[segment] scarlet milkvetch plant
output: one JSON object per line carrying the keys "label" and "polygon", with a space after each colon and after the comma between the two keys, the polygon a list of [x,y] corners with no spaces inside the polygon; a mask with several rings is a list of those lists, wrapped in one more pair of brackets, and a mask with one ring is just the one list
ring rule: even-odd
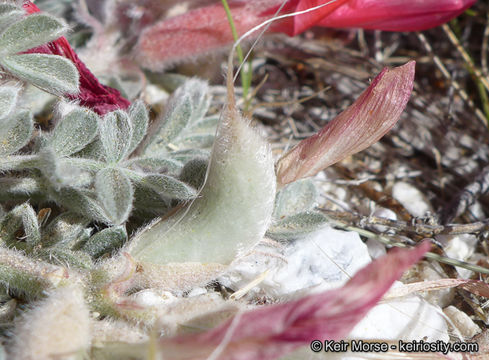
{"label": "scarlet milkvetch plant", "polygon": [[[278,21],[270,26],[269,32],[279,32],[294,36],[314,26],[323,26],[337,28],[358,28],[394,31],[409,31],[422,30],[437,26],[455,17],[474,4],[476,0],[438,0],[416,1],[408,3],[400,0],[294,0],[285,2],[281,0],[252,0],[246,1],[228,1],[233,17],[236,31],[240,35],[275,15],[284,4],[280,14],[297,12],[320,6],[315,10]],[[214,3],[203,2],[203,6],[195,8],[180,15],[169,18],[154,19],[153,23],[145,24],[145,28],[140,35],[134,54],[142,65],[151,69],[158,70],[174,63],[208,54],[232,43],[233,37],[227,21],[225,11],[218,1]]]}
{"label": "scarlet milkvetch plant", "polygon": [[[18,340],[9,351],[18,358],[30,358],[37,353],[45,357],[61,357],[64,352],[84,354],[91,343],[114,356],[107,343],[94,344],[98,334],[90,326],[108,326],[103,334],[108,337],[115,327],[103,321],[109,318],[121,319],[131,331],[136,331],[135,323],[152,327],[170,310],[164,302],[137,302],[139,291],[162,289],[179,294],[207,284],[228,268],[231,263],[262,240],[272,222],[277,187],[313,173],[377,141],[398,119],[407,102],[414,80],[414,62],[382,72],[355,103],[315,137],[299,145],[279,161],[277,174],[269,145],[239,112],[234,101],[231,66],[228,75],[228,101],[220,121],[205,116],[210,104],[208,84],[196,79],[189,80],[174,93],[148,137],[148,114],[142,102],[136,102],[124,111],[126,103],[100,84],[78,59],[61,34],[66,30],[63,24],[52,17],[37,13],[27,16],[14,5],[0,1],[0,44],[6,44],[0,54],[0,65],[5,73],[58,95],[73,96],[79,103],[62,103],[58,108],[55,127],[33,133],[32,113],[20,108],[21,82],[0,87],[0,159],[1,181],[10,186],[0,188],[1,196],[16,204],[0,214],[0,281],[26,301],[40,301],[16,323],[13,332]],[[341,338],[373,306],[401,272],[422,256],[429,246],[423,245],[415,250],[395,252],[362,271],[342,289],[239,315],[226,324],[196,338],[205,355],[228,341],[237,359],[274,358],[308,342],[310,336]],[[185,147],[211,125],[220,123],[208,163],[199,149]],[[188,342],[188,338],[158,340],[158,346],[168,358],[174,350],[177,358],[194,358],[179,345]],[[151,222],[128,239],[125,223],[131,223],[131,213]],[[52,204],[60,214],[44,226],[40,208],[45,203]],[[68,72],[69,88],[62,87],[63,74],[54,64]],[[259,344],[270,345],[270,353],[260,353]],[[121,341],[117,348],[124,352],[130,341]],[[187,313],[186,298],[181,297],[183,307]],[[32,3],[24,2],[25,7],[32,10]],[[140,154],[133,156],[134,150],[140,146]],[[94,233],[94,224],[103,229]],[[35,59],[21,69],[27,59]],[[32,140],[33,147],[23,147]],[[14,22],[9,15],[17,14]]]}

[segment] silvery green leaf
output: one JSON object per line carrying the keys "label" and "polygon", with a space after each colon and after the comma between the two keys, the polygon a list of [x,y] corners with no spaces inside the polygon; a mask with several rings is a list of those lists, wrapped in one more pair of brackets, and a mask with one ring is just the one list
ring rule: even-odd
{"label": "silvery green leaf", "polygon": [[145,149],[145,154],[150,155],[156,152],[160,152],[169,144],[177,139],[185,130],[189,126],[203,118],[210,104],[210,99],[208,95],[208,87],[207,82],[194,78],[187,81],[180,87],[175,92],[171,97],[162,116],[158,120],[154,134]]}
{"label": "silvery green leaf", "polygon": [[56,95],[73,94],[78,92],[79,76],[78,71],[71,61],[60,56],[54,55],[33,53],[31,54],[21,54],[8,56],[0,59],[0,65],[8,72],[22,80],[26,81],[48,92]]}
{"label": "silvery green leaf", "polygon": [[90,143],[80,151],[74,154],[73,156],[83,158],[97,160],[103,160],[105,156],[105,151],[99,137],[96,137],[95,140]]}
{"label": "silvery green leaf", "polygon": [[44,247],[48,247],[58,243],[67,244],[72,244],[76,239],[82,235],[82,233],[90,221],[89,219],[71,211],[67,211],[59,215],[48,224],[43,232],[41,241]]}
{"label": "silvery green leaf", "polygon": [[168,158],[148,157],[142,158],[135,158],[124,162],[124,165],[147,173],[151,172],[156,173],[167,173],[173,174],[177,172],[182,168],[183,164],[179,161]]}
{"label": "silvery green leaf", "polygon": [[219,123],[219,118],[220,118],[219,114],[214,116],[209,116],[202,119],[193,124],[192,125],[189,129],[189,133],[194,134],[207,134],[211,133],[214,134]]}
{"label": "silvery green leaf", "polygon": [[129,108],[129,117],[132,123],[133,132],[128,152],[129,154],[132,153],[143,139],[146,134],[148,127],[149,119],[147,109],[142,101],[137,101]]}
{"label": "silvery green leaf", "polygon": [[60,177],[59,164],[59,159],[54,152],[52,148],[46,147],[40,150],[38,154],[39,164],[38,168],[44,176],[48,179],[50,183],[55,189],[59,189],[63,182]]}
{"label": "silvery green leaf", "polygon": [[[23,226],[25,235],[32,235],[30,240],[37,241],[39,238],[39,227],[37,223],[37,219],[35,213],[30,204],[26,202],[15,207],[5,215],[0,223],[0,238],[3,244],[7,246],[16,246],[21,245],[21,248],[25,248],[25,243],[17,241],[18,230]],[[31,231],[31,234],[27,233]]]}
{"label": "silvery green leaf", "polygon": [[73,11],[73,0],[37,0],[36,2],[37,6],[41,8],[45,12],[53,15],[58,17],[62,17],[66,16],[66,13]]}
{"label": "silvery green leaf", "polygon": [[273,215],[275,219],[279,219],[299,213],[311,210],[317,205],[319,194],[318,190],[312,180],[308,179],[300,180],[287,185],[277,193],[275,201],[275,206]]}
{"label": "silvery green leaf", "polygon": [[64,248],[53,247],[55,248],[44,249],[35,254],[40,257],[40,258],[50,263],[70,268],[73,267],[79,269],[88,270],[93,267],[93,262],[90,256],[82,251],[74,251]]}
{"label": "silvery green leaf", "polygon": [[26,175],[22,177],[15,175],[3,175],[0,179],[0,201],[12,200],[17,201],[27,201],[30,197],[35,199],[41,197],[42,181],[38,176],[34,175]]}
{"label": "silvery green leaf", "polygon": [[98,172],[95,179],[95,187],[98,198],[105,210],[109,218],[113,224],[121,224],[126,221],[132,209],[133,195],[133,188],[129,179],[119,169],[113,168],[107,168]]}
{"label": "silvery green leaf", "polygon": [[40,243],[41,237],[40,229],[36,212],[34,210],[29,204],[24,204],[22,215],[22,221],[24,229],[25,236],[25,240],[28,245],[32,247]]}
{"label": "silvery green leaf", "polygon": [[146,219],[150,219],[155,217],[155,215],[162,215],[166,213],[171,207],[169,199],[163,198],[154,190],[150,188],[135,183],[135,190],[134,195],[135,199],[133,204],[134,208],[133,214]]}
{"label": "silvery green leaf", "polygon": [[36,13],[25,17],[21,20],[10,25],[0,36],[0,52],[1,56],[10,55],[27,50],[52,41],[62,36],[66,29],[66,26],[59,20],[47,14]]}
{"label": "silvery green leaf", "polygon": [[209,87],[207,82],[197,78],[192,78],[186,82],[183,86],[183,91],[187,93],[191,96],[193,107],[191,122],[193,124],[203,119],[209,108],[211,99],[209,95]]}
{"label": "silvery green leaf", "polygon": [[26,110],[22,110],[16,114],[11,117],[11,119],[13,126],[0,136],[0,155],[7,155],[11,154],[25,146],[27,144],[31,137],[33,129],[33,125],[32,114]]}
{"label": "silvery green leaf", "polygon": [[128,155],[133,134],[133,128],[131,122],[127,113],[120,110],[116,110],[105,115],[100,127],[100,140],[105,151],[105,155],[107,162],[114,163],[123,159]]}
{"label": "silvery green leaf", "polygon": [[80,161],[76,164],[69,158],[60,158],[50,146],[46,146],[39,151],[37,157],[38,163],[37,167],[48,180],[50,184],[54,189],[58,190],[63,186],[67,186],[75,188],[81,188],[91,184],[93,180],[93,176],[90,171],[93,171],[93,168],[88,170],[82,166],[83,159],[76,159]]}
{"label": "silvery green leaf", "polygon": [[21,11],[19,7],[13,4],[2,2],[4,3],[0,3],[0,16],[11,13],[13,11]]}
{"label": "silvery green leaf", "polygon": [[186,163],[180,175],[180,180],[196,189],[200,189],[204,184],[208,163],[208,159],[196,158]]}
{"label": "silvery green leaf", "polygon": [[19,205],[7,213],[2,219],[0,223],[0,240],[2,245],[10,247],[15,245],[16,239],[16,233],[22,225],[22,218],[21,207],[24,205]]}
{"label": "silvery green leaf", "polygon": [[57,191],[52,191],[51,196],[56,202],[66,208],[83,215],[91,220],[106,223],[111,223],[111,221],[99,203],[92,197],[93,195],[91,191],[66,187],[60,189]]}
{"label": "silvery green leaf", "polygon": [[53,131],[50,140],[51,146],[58,155],[63,156],[70,155],[81,150],[91,142],[93,141],[98,131],[98,124],[99,118],[97,114],[85,108],[76,108],[61,119]]}
{"label": "silvery green leaf", "polygon": [[162,116],[161,126],[156,135],[152,140],[146,151],[152,151],[168,144],[180,134],[190,122],[193,108],[191,97],[186,94],[182,94],[177,91],[177,92],[170,100]]}
{"label": "silvery green leaf", "polygon": [[124,226],[117,226],[111,227],[98,232],[89,239],[82,248],[82,250],[91,256],[95,258],[99,257],[104,254],[111,252],[121,247],[127,239],[127,234],[126,230]]}
{"label": "silvery green leaf", "polygon": [[181,162],[185,163],[195,158],[209,158],[211,153],[207,150],[199,149],[185,149],[187,150],[176,151],[169,154],[171,158]]}
{"label": "silvery green leaf", "polygon": [[190,186],[179,180],[170,176],[160,174],[146,175],[140,182],[141,185],[149,188],[155,191],[162,196],[173,199],[188,200],[194,198],[196,195],[196,190]]}
{"label": "silvery green leaf", "polygon": [[11,86],[0,86],[0,120],[0,124],[3,128],[8,120],[9,119],[5,120],[13,111],[17,102],[18,95],[19,91],[19,87]]}
{"label": "silvery green leaf", "polygon": [[311,211],[309,212],[304,212],[295,214],[287,217],[275,223],[268,229],[267,234],[270,238],[278,240],[293,240],[304,236],[311,232],[323,227],[327,224],[327,218],[321,213]]}
{"label": "silvery green leaf", "polygon": [[208,134],[199,134],[191,135],[184,137],[178,141],[178,147],[182,149],[189,148],[211,148],[214,142],[215,136],[213,132]]}

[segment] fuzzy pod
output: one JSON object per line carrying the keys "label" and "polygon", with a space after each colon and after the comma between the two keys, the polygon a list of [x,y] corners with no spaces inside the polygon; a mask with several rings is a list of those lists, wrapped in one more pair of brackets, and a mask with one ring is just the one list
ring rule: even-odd
{"label": "fuzzy pod", "polygon": [[239,255],[251,249],[263,236],[270,222],[275,194],[275,180],[272,157],[268,144],[250,127],[248,122],[235,110],[234,106],[230,106],[224,113],[213,150],[206,183],[196,200],[178,210],[170,217],[158,220],[135,236],[125,249],[129,253],[138,261],[163,265],[171,263],[183,263],[188,262],[229,264]]}

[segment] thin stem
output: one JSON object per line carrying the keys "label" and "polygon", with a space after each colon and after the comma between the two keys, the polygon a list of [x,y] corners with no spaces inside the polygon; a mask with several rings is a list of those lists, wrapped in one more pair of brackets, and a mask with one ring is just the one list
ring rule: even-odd
{"label": "thin stem", "polygon": [[[226,13],[227,18],[230,25],[231,31],[235,42],[239,39],[239,38],[232,16],[230,8],[226,0],[221,0]],[[243,91],[243,97],[246,99],[249,89],[251,81],[251,72],[242,72],[240,73]],[[239,44],[236,49],[236,50],[240,63],[244,63],[244,58],[242,49]]]}
{"label": "thin stem", "polygon": [[[345,230],[357,232],[359,235],[377,240],[386,245],[397,247],[406,248],[409,246],[405,244],[400,242],[395,242],[389,237],[376,234],[367,230],[362,229],[357,227],[351,226],[340,221],[329,218],[330,225],[341,228]],[[429,259],[430,259],[446,264],[467,269],[476,272],[483,274],[489,274],[489,269],[476,265],[468,263],[463,261],[442,256],[431,252],[427,252],[424,256]]]}

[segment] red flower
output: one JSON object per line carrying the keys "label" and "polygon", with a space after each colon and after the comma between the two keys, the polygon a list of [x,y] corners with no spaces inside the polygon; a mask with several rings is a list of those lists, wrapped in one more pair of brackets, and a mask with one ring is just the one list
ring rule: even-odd
{"label": "red flower", "polygon": [[[118,90],[102,85],[78,57],[64,36],[58,39],[45,45],[28,50],[29,53],[39,53],[57,55],[62,56],[72,61],[78,70],[80,77],[79,82],[79,92],[76,94],[65,94],[66,97],[72,100],[77,100],[79,104],[90,108],[101,115],[116,109],[125,109],[129,107],[130,103],[127,99],[123,98]],[[31,1],[24,1],[23,8],[30,14],[41,11]]]}
{"label": "red flower", "polygon": [[[401,0],[337,0],[333,2],[329,0],[289,0],[281,11],[281,14],[290,13],[304,10],[324,4],[321,8],[307,13],[284,19],[272,24],[269,31],[285,33],[294,36],[314,26],[320,26],[340,28],[353,28],[376,29],[390,31],[405,31],[422,30],[437,26],[455,17],[474,4],[476,0],[415,0],[407,3]],[[169,19],[164,19],[146,28],[140,36],[135,54],[142,66],[158,70],[172,63],[203,55],[221,48],[234,42],[222,3],[215,1],[215,3],[195,9]],[[237,31],[241,35],[273,16],[282,4],[283,0],[230,0],[229,3]]]}
{"label": "red flower", "polygon": [[401,0],[351,0],[343,6],[318,22],[317,25],[322,26],[338,28],[343,28],[360,27],[366,29],[378,29],[388,31],[418,31],[438,26],[448,21],[457,16],[474,4],[477,0],[417,0],[408,2]]}

